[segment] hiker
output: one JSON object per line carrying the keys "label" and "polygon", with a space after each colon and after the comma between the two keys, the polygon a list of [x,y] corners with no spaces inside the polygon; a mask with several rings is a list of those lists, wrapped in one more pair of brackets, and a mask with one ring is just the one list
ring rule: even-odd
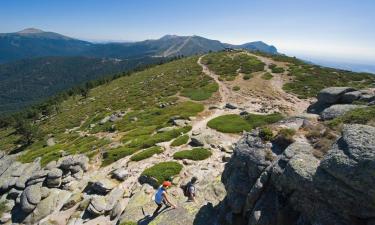
{"label": "hiker", "polygon": [[163,204],[168,208],[172,206],[174,209],[178,207],[177,206],[170,202],[167,196],[167,189],[171,186],[171,182],[169,181],[164,181],[162,185],[163,186],[160,186],[155,194],[154,199],[155,202],[158,206],[155,211],[154,210],[153,216],[156,216]]}
{"label": "hiker", "polygon": [[184,196],[188,197],[188,201],[192,201],[196,202],[196,198],[195,200],[196,194],[196,190],[195,185],[198,179],[194,176],[195,177],[192,177],[191,181],[186,184],[186,185],[181,188],[183,188]]}

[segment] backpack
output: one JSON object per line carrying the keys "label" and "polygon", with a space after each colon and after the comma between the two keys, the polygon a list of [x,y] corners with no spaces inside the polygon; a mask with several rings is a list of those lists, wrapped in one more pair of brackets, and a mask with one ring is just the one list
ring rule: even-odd
{"label": "backpack", "polygon": [[190,187],[193,187],[195,189],[194,185],[190,183],[189,183],[185,185],[183,185],[180,187],[184,190],[183,191],[185,197],[189,197],[190,195],[189,191]]}

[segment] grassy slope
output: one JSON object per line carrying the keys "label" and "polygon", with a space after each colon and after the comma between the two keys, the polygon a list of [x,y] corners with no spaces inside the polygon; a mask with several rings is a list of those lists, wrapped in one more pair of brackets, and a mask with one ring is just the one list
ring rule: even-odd
{"label": "grassy slope", "polygon": [[[39,124],[44,137],[53,133],[58,144],[52,147],[44,147],[45,139],[36,142],[25,149],[25,153],[20,157],[21,161],[28,162],[33,160],[37,157],[42,157],[43,165],[61,156],[60,150],[65,150],[68,154],[83,153],[92,156],[99,152],[99,148],[105,149],[104,156],[104,164],[108,164],[125,156],[130,155],[144,148],[151,147],[159,142],[171,140],[190,130],[190,126],[169,132],[159,133],[154,132],[161,127],[170,126],[169,120],[173,116],[179,116],[185,118],[192,116],[203,110],[203,104],[186,101],[182,102],[175,96],[179,93],[201,89],[205,90],[205,99],[211,96],[217,89],[213,80],[202,73],[202,69],[196,62],[198,57],[190,57],[154,67],[113,81],[108,84],[91,89],[88,97],[84,99],[78,96],[70,98],[59,106],[60,112]],[[113,129],[123,134],[122,141],[124,146],[117,149],[109,149],[109,141],[91,136],[87,137],[80,137],[74,132],[70,133],[64,131],[75,127],[82,131],[87,131],[92,134]],[[102,125],[97,124],[102,119],[116,111],[129,111],[122,119],[114,123],[108,122]],[[12,133],[1,142],[7,143],[16,138]],[[168,103],[167,107],[159,108],[160,103]],[[0,135],[5,134],[10,131],[1,130]],[[96,124],[95,128],[91,128],[90,124]]]}
{"label": "grassy slope", "polygon": [[251,73],[264,70],[264,63],[263,63],[255,57],[247,55],[242,53],[237,53],[220,52],[216,53],[212,53],[204,57],[202,61],[205,64],[213,71],[220,76],[221,79],[226,80],[234,80],[238,73],[239,72],[246,74],[251,74]]}
{"label": "grassy slope", "polygon": [[295,58],[282,55],[270,55],[262,53],[257,52],[256,54],[272,58],[273,60],[283,62],[287,62],[289,65],[289,69],[288,73],[294,80],[284,85],[283,89],[288,92],[293,93],[302,98],[315,97],[320,90],[327,87],[336,86],[349,86],[359,88],[374,87],[375,80],[375,76],[373,74],[365,73],[359,73],[336,69],[324,67],[308,64]]}

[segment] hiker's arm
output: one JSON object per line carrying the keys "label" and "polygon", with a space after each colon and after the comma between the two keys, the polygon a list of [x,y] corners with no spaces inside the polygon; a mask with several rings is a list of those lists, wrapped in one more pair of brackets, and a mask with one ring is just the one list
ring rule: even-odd
{"label": "hiker's arm", "polygon": [[164,191],[163,196],[167,203],[169,203],[172,207],[176,208],[178,207],[171,202],[170,201],[168,198],[166,193]]}

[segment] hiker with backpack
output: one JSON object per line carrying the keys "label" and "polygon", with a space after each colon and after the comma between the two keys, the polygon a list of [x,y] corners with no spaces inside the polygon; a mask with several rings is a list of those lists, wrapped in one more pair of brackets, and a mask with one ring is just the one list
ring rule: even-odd
{"label": "hiker with backpack", "polygon": [[196,178],[198,177],[192,177],[191,181],[186,184],[187,185],[182,186],[183,192],[184,192],[184,196],[188,197],[188,201],[192,201],[196,202],[196,198],[195,200],[196,194],[196,190],[195,185],[198,179]]}
{"label": "hiker with backpack", "polygon": [[153,217],[157,215],[163,204],[165,205],[165,208],[173,207],[173,209],[177,208],[177,206],[170,202],[168,198],[167,191],[167,189],[171,187],[171,182],[169,181],[164,181],[163,183],[158,189],[154,196],[154,200],[157,205],[157,207],[153,214]]}

